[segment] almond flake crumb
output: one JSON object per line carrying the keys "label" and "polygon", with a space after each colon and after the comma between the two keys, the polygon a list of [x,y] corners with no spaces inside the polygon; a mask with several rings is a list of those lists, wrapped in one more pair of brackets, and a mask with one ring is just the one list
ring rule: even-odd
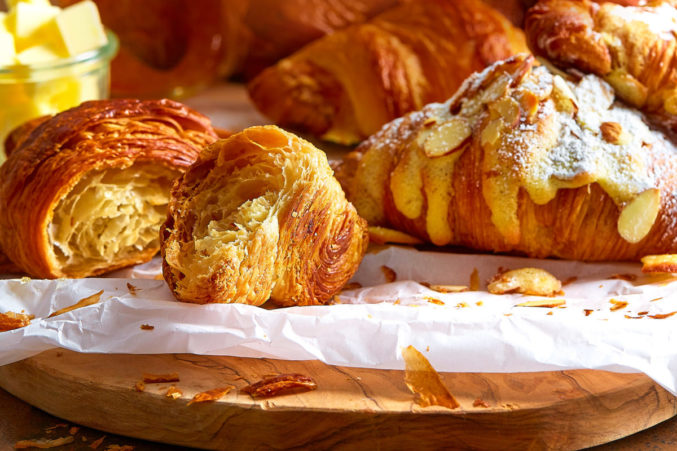
{"label": "almond flake crumb", "polygon": [[92,449],[96,449],[102,444],[106,437],[105,435],[104,435],[90,444],[89,447]]}
{"label": "almond flake crumb", "polygon": [[387,283],[391,283],[396,281],[397,279],[397,275],[395,271],[391,268],[387,266],[383,265],[382,264],[381,269],[385,277]]}
{"label": "almond flake crumb", "polygon": [[167,391],[165,395],[167,397],[169,397],[173,399],[177,399],[181,397],[183,393],[182,392],[181,390],[172,385]]}
{"label": "almond flake crumb", "polygon": [[46,439],[22,440],[15,443],[14,446],[15,449],[21,449],[32,448],[47,449],[56,447],[68,444],[73,442],[74,438],[71,436],[67,436],[54,439]]}
{"label": "almond flake crumb", "polygon": [[425,297],[425,298],[429,304],[430,303],[438,305],[444,305],[446,304],[442,301],[438,299],[430,297]]}
{"label": "almond flake crumb", "polygon": [[615,299],[610,299],[609,302],[613,305],[610,307],[610,311],[616,311],[624,308],[628,306],[628,302],[624,301],[619,301]]}
{"label": "almond flake crumb", "polygon": [[473,402],[473,406],[476,407],[478,407],[489,408],[490,406],[487,402],[479,398],[478,398]]}
{"label": "almond flake crumb", "polygon": [[140,327],[141,330],[154,330],[154,326],[147,324],[142,324]]}
{"label": "almond flake crumb", "polygon": [[138,381],[137,383],[136,381],[135,387],[134,387],[137,392],[141,392],[145,391],[145,385],[143,381]]}

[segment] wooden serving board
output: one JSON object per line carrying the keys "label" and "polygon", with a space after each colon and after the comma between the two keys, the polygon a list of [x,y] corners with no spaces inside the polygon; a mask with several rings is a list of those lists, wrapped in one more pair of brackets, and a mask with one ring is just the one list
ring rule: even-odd
{"label": "wooden serving board", "polygon": [[[337,367],[314,361],[299,362],[183,354],[161,355],[117,355],[85,354],[55,349],[16,363],[0,367],[0,386],[21,399],[45,411],[69,421],[108,432],[160,442],[209,449],[311,448],[390,449],[459,448],[464,449],[577,449],[611,441],[652,426],[677,414],[676,398],[641,374],[622,374],[588,370],[508,374],[472,373],[442,373],[442,380],[462,405],[454,410],[438,407],[419,408],[405,384],[403,372]],[[310,376],[319,384],[316,391],[281,396],[264,400],[254,400],[237,390],[267,375],[293,372]],[[144,392],[135,391],[134,386],[144,373],[164,374],[178,372],[181,381],[175,383],[147,384]],[[237,387],[219,401],[188,405],[194,394],[226,385]],[[165,393],[172,384],[184,393],[179,399],[166,398]],[[473,406],[478,398],[486,402],[490,407]]]}

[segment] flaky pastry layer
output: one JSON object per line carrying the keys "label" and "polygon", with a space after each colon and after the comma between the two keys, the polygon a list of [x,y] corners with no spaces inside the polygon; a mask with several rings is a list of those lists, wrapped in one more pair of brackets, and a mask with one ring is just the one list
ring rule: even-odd
{"label": "flaky pastry layer", "polygon": [[348,281],[357,268],[366,249],[368,239],[366,223],[348,202],[323,153],[307,142],[274,126],[249,128],[225,140],[218,141],[204,150],[199,159],[174,185],[167,218],[161,233],[164,277],[178,300],[196,303],[226,302],[259,305],[270,299],[281,305],[304,305],[325,303]]}
{"label": "flaky pastry layer", "polygon": [[33,276],[46,278],[90,276],[149,260],[159,249],[158,230],[163,221],[171,182],[193,162],[202,148],[217,138],[207,118],[176,102],[167,100],[145,101],[119,99],[88,102],[43,121],[22,138],[0,170],[0,243],[7,256],[24,271]]}

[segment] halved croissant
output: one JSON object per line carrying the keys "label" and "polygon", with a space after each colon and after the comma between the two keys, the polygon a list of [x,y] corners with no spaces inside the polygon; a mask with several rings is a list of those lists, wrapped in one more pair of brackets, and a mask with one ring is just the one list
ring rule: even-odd
{"label": "halved croissant", "polygon": [[518,55],[469,78],[452,98],[443,104],[433,104],[390,123],[360,146],[336,171],[351,201],[370,224],[396,228],[438,245],[452,244],[499,252],[513,251],[535,257],[551,256],[585,260],[635,260],[647,254],[677,252],[677,151],[663,134],[649,129],[638,112],[615,103],[612,88],[592,74],[573,83],[549,72],[544,66],[534,67],[532,56]]}
{"label": "halved croissant", "polygon": [[407,112],[420,108],[427,103],[445,99],[455,91],[466,77],[492,63],[527,49],[523,34],[502,15],[479,0],[429,0],[424,2],[412,1],[391,9],[363,24],[350,27],[319,39],[259,74],[248,86],[251,98],[259,110],[278,124],[300,128],[328,140],[349,144],[357,142],[375,132],[385,123]]}
{"label": "halved croissant", "polygon": [[328,164],[325,154],[309,143],[274,126],[250,128],[211,145],[201,153],[199,159],[173,186],[167,220],[161,231],[164,278],[178,300],[196,303],[226,302],[259,305],[270,299],[281,305],[304,305],[325,303],[348,281],[357,268],[366,249],[368,238],[366,223],[346,199]]}
{"label": "halved croissant", "polygon": [[677,11],[674,0],[662,0],[648,1],[646,6],[623,6],[612,3],[597,4],[587,0],[542,0],[529,10],[525,22],[525,29],[530,47],[535,54],[543,56],[558,66],[596,74],[613,86],[619,98],[644,111],[653,121],[673,132],[677,132]]}
{"label": "halved croissant", "polygon": [[90,276],[148,260],[159,250],[159,227],[164,220],[171,182],[195,160],[202,147],[214,141],[217,137],[207,118],[176,102],[165,100],[153,101],[119,100],[91,101],[57,115],[43,122],[18,144],[0,170],[0,245],[9,258],[31,276],[46,278]]}

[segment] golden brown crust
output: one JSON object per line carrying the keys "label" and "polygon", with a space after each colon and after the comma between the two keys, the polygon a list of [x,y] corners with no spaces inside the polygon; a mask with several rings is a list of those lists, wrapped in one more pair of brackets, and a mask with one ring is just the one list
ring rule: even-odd
{"label": "golden brown crust", "polygon": [[147,101],[118,99],[105,101],[91,101],[57,115],[42,123],[18,146],[0,169],[0,210],[4,211],[0,218],[0,243],[6,254],[22,269],[33,276],[47,278],[88,276],[148,260],[157,252],[159,244],[111,261],[101,261],[70,270],[64,268],[55,256],[52,223],[56,208],[79,182],[96,173],[103,174],[110,170],[122,171],[140,164],[168,174],[181,172],[194,161],[201,148],[217,138],[207,118],[176,102],[167,100]]}
{"label": "golden brown crust", "polygon": [[320,39],[264,71],[249,84],[250,95],[259,110],[278,124],[300,128],[329,140],[344,143],[354,143],[375,132],[386,122],[433,101],[443,100],[452,94],[467,76],[487,65],[516,53],[526,51],[526,45],[521,31],[513,27],[505,17],[479,0],[431,0],[424,2],[410,2],[391,9],[361,25],[353,26]]}
{"label": "golden brown crust", "polygon": [[[543,67],[534,68],[532,58],[518,55],[470,78],[453,98],[443,104],[433,104],[386,125],[353,153],[346,168],[338,171],[349,199],[370,224],[396,228],[438,245],[452,244],[496,252],[516,252],[535,257],[555,257],[584,260],[636,260],[647,254],[677,251],[677,199],[674,188],[677,183],[677,149],[660,133],[648,129],[637,112],[613,103],[612,91],[604,82],[589,74],[578,82],[566,82]],[[622,125],[622,140],[610,143],[605,139],[599,125],[612,120]],[[435,146],[450,147],[437,153]]]}
{"label": "golden brown crust", "polygon": [[359,265],[368,241],[366,223],[347,201],[327,162],[325,155],[309,143],[274,126],[250,128],[213,144],[202,152],[199,159],[174,185],[166,222],[161,230],[164,277],[178,300],[196,303],[224,302],[259,305],[270,299],[281,305],[305,305],[326,303],[348,281]]}
{"label": "golden brown crust", "polygon": [[13,150],[17,148],[30,134],[30,133],[42,123],[49,119],[52,116],[47,115],[29,120],[12,130],[7,136],[5,140],[4,147],[5,155],[9,156]]}
{"label": "golden brown crust", "polygon": [[602,77],[614,87],[619,98],[644,111],[653,121],[673,132],[677,132],[677,12],[674,0],[660,0],[644,2],[645,6],[623,6],[609,2],[597,4],[588,0],[542,0],[529,10],[525,22],[525,30],[530,47],[535,54],[543,56],[560,67],[593,73]]}

